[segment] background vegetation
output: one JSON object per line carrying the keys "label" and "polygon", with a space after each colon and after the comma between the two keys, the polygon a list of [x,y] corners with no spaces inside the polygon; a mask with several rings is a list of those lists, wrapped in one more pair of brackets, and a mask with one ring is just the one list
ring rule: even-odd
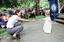
{"label": "background vegetation", "polygon": [[[22,8],[20,9],[24,8],[28,8],[26,7],[31,8],[35,8],[36,4],[36,0],[0,0],[0,10],[5,9],[9,10],[10,9],[14,7],[15,6],[18,8]],[[39,7],[42,8],[49,8],[49,4],[48,0],[40,0]],[[60,2],[64,4],[64,0],[59,0]]]}

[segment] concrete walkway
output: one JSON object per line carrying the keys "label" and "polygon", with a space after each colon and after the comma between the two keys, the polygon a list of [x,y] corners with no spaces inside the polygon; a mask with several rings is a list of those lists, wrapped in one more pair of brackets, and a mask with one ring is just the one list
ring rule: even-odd
{"label": "concrete walkway", "polygon": [[43,20],[39,19],[39,23],[35,22],[31,22],[24,24],[24,30],[22,31],[22,35],[20,40],[15,40],[7,39],[5,38],[0,40],[0,42],[64,42],[64,25],[54,22],[52,22],[53,27],[52,28],[52,33],[51,34],[47,34],[43,32],[43,28],[44,22]]}

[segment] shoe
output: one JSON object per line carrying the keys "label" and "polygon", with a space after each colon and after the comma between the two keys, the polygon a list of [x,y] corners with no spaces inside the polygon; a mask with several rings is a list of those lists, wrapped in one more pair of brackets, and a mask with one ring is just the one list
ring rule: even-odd
{"label": "shoe", "polygon": [[17,39],[22,39],[19,37],[17,37]]}
{"label": "shoe", "polygon": [[19,39],[21,39],[20,36],[20,35],[15,36]]}
{"label": "shoe", "polygon": [[11,39],[15,40],[19,40],[19,38],[17,37],[12,37]]}

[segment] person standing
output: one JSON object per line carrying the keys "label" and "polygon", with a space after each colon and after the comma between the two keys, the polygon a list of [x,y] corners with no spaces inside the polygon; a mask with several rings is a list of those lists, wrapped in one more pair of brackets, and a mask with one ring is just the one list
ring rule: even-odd
{"label": "person standing", "polygon": [[50,17],[50,13],[46,12],[45,14],[46,18],[42,19],[44,18],[41,19],[45,20],[44,27],[43,26],[43,31],[46,33],[51,33],[52,25],[52,23]]}

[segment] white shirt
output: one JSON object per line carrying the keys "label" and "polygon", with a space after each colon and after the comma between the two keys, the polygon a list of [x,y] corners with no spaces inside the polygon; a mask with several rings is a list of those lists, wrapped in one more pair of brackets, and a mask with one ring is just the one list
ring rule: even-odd
{"label": "white shirt", "polygon": [[11,28],[15,26],[13,25],[18,21],[17,18],[18,16],[17,15],[13,15],[12,18],[11,16],[7,23],[7,28]]}

